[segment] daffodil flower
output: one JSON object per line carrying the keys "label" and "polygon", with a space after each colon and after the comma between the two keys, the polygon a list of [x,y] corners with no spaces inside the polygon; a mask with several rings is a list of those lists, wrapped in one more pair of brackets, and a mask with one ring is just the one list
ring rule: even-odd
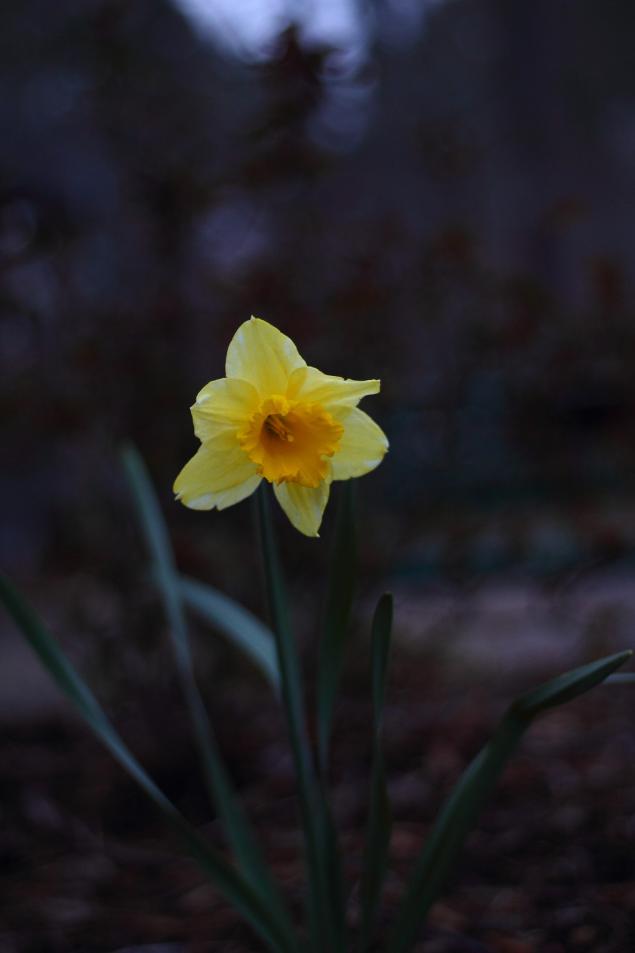
{"label": "daffodil flower", "polygon": [[305,363],[292,340],[265,321],[253,317],[238,328],[227,350],[225,378],[211,381],[200,391],[191,409],[195,433],[202,445],[181,471],[174,484],[175,497],[189,508],[200,510],[227,508],[252,494],[264,478],[273,485],[275,496],[294,527],[307,536],[317,536],[333,480],[345,480],[363,475],[377,467],[389,447],[385,435],[373,420],[356,406],[362,397],[380,392],[379,380],[355,381],[325,374]]}

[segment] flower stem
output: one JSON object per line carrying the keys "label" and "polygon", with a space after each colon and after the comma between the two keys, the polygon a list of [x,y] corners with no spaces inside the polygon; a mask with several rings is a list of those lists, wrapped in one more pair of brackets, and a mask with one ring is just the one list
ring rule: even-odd
{"label": "flower stem", "polygon": [[317,776],[307,728],[304,696],[299,655],[289,622],[287,600],[266,490],[262,484],[255,496],[256,515],[263,561],[268,606],[275,638],[282,684],[282,693],[299,791],[300,810],[306,845],[310,892],[309,913],[311,936],[314,949],[320,953],[344,953],[344,932],[338,860],[333,827],[327,803]]}

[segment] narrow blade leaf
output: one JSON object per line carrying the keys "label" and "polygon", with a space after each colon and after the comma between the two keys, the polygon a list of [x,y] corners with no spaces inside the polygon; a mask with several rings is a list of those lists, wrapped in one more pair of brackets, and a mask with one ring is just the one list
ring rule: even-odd
{"label": "narrow blade leaf", "polygon": [[635,674],[631,673],[626,673],[622,674],[618,674],[610,675],[606,680],[605,684],[635,684]]}
{"label": "narrow blade leaf", "polygon": [[242,810],[217,747],[215,738],[195,678],[186,623],[169,536],[153,489],[142,459],[134,448],[130,447],[123,452],[123,461],[139,512],[141,523],[152,560],[168,620],[172,645],[182,688],[190,714],[210,796],[219,814],[241,870],[254,888],[270,906],[272,912],[288,931],[292,928],[281,897],[273,882],[247,818]]}
{"label": "narrow blade leaf", "polygon": [[268,627],[240,605],[212,587],[199,581],[180,575],[177,582],[181,597],[186,606],[208,622],[226,636],[232,644],[236,647],[260,669],[278,695],[280,690],[280,678],[273,635]]}
{"label": "narrow blade leaf", "polygon": [[386,676],[391,637],[393,610],[393,602],[391,594],[384,594],[378,602],[372,625],[372,669],[371,674],[373,705],[373,742],[371,787],[361,887],[361,922],[359,950],[363,953],[368,947],[379,904],[382,885],[385,877],[392,822],[391,808],[387,790],[381,733]]}
{"label": "narrow blade leaf", "polygon": [[511,756],[536,715],[548,708],[563,704],[600,683],[631,656],[632,652],[622,652],[573,670],[523,696],[511,705],[494,736],[470,764],[456,785],[432,828],[416,867],[398,916],[394,934],[388,947],[389,953],[406,953],[412,946],[432,904],[439,894],[472,826]]}
{"label": "narrow blade leaf", "polygon": [[322,774],[326,778],[335,701],[341,674],[346,637],[348,633],[357,566],[357,537],[355,507],[355,489],[353,480],[348,480],[341,485],[338,511],[326,603],[323,632],[320,647],[317,682],[317,716],[318,752]]}
{"label": "narrow blade leaf", "polygon": [[387,668],[391,642],[393,618],[393,598],[391,593],[384,593],[378,602],[375,612],[372,625],[372,692],[375,735],[380,731],[383,714]]}
{"label": "narrow blade leaf", "polygon": [[629,651],[623,651],[577,668],[544,684],[537,689],[522,696],[514,702],[512,708],[519,716],[531,718],[540,712],[567,702],[582,694],[603,681],[630,658],[633,653]]}
{"label": "narrow blade leaf", "polygon": [[267,904],[253,887],[212,848],[186,820],[152,780],[120,738],[92,693],[35,614],[5,577],[0,575],[0,598],[16,624],[62,692],[74,705],[97,737],[129,775],[149,797],[181,840],[188,852],[215,885],[236,907],[258,933],[274,953],[284,950],[290,953],[296,949],[293,938],[282,928]]}

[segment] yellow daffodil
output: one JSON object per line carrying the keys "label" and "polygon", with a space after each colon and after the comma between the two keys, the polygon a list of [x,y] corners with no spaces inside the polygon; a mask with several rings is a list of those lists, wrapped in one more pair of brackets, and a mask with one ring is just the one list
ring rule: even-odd
{"label": "yellow daffodil", "polygon": [[195,432],[202,446],[181,471],[174,484],[175,497],[191,509],[223,509],[251,496],[263,479],[273,484],[276,498],[293,525],[306,536],[317,536],[332,481],[359,477],[377,467],[389,447],[383,431],[357,405],[362,397],[380,392],[379,380],[358,381],[327,375],[306,364],[292,341],[269,323],[253,317],[238,328],[227,350],[226,377],[210,382],[200,391],[191,409]]}

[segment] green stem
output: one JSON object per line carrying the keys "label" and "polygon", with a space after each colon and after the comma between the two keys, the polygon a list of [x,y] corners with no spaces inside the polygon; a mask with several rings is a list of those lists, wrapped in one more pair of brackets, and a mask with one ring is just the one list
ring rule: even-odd
{"label": "green stem", "polygon": [[356,577],[357,557],[357,545],[355,492],[354,481],[350,480],[341,484],[330,569],[323,630],[319,651],[316,700],[317,706],[317,729],[319,764],[322,777],[327,779],[330,744],[335,704],[341,674]]}
{"label": "green stem", "polygon": [[299,792],[300,809],[306,844],[310,894],[309,916],[314,949],[320,953],[343,953],[344,949],[342,906],[340,896],[339,868],[334,831],[327,804],[317,777],[307,728],[304,696],[299,655],[289,622],[286,594],[265,486],[261,486],[255,495],[256,514],[263,560],[268,606],[275,638],[282,686],[282,697],[286,715]]}
{"label": "green stem", "polygon": [[370,800],[360,890],[361,919],[358,952],[363,953],[369,948],[373,928],[376,920],[387,864],[392,822],[391,806],[388,795],[381,737],[386,678],[392,628],[393,600],[391,594],[385,593],[378,602],[372,625],[372,662],[371,679],[373,706],[373,746]]}

